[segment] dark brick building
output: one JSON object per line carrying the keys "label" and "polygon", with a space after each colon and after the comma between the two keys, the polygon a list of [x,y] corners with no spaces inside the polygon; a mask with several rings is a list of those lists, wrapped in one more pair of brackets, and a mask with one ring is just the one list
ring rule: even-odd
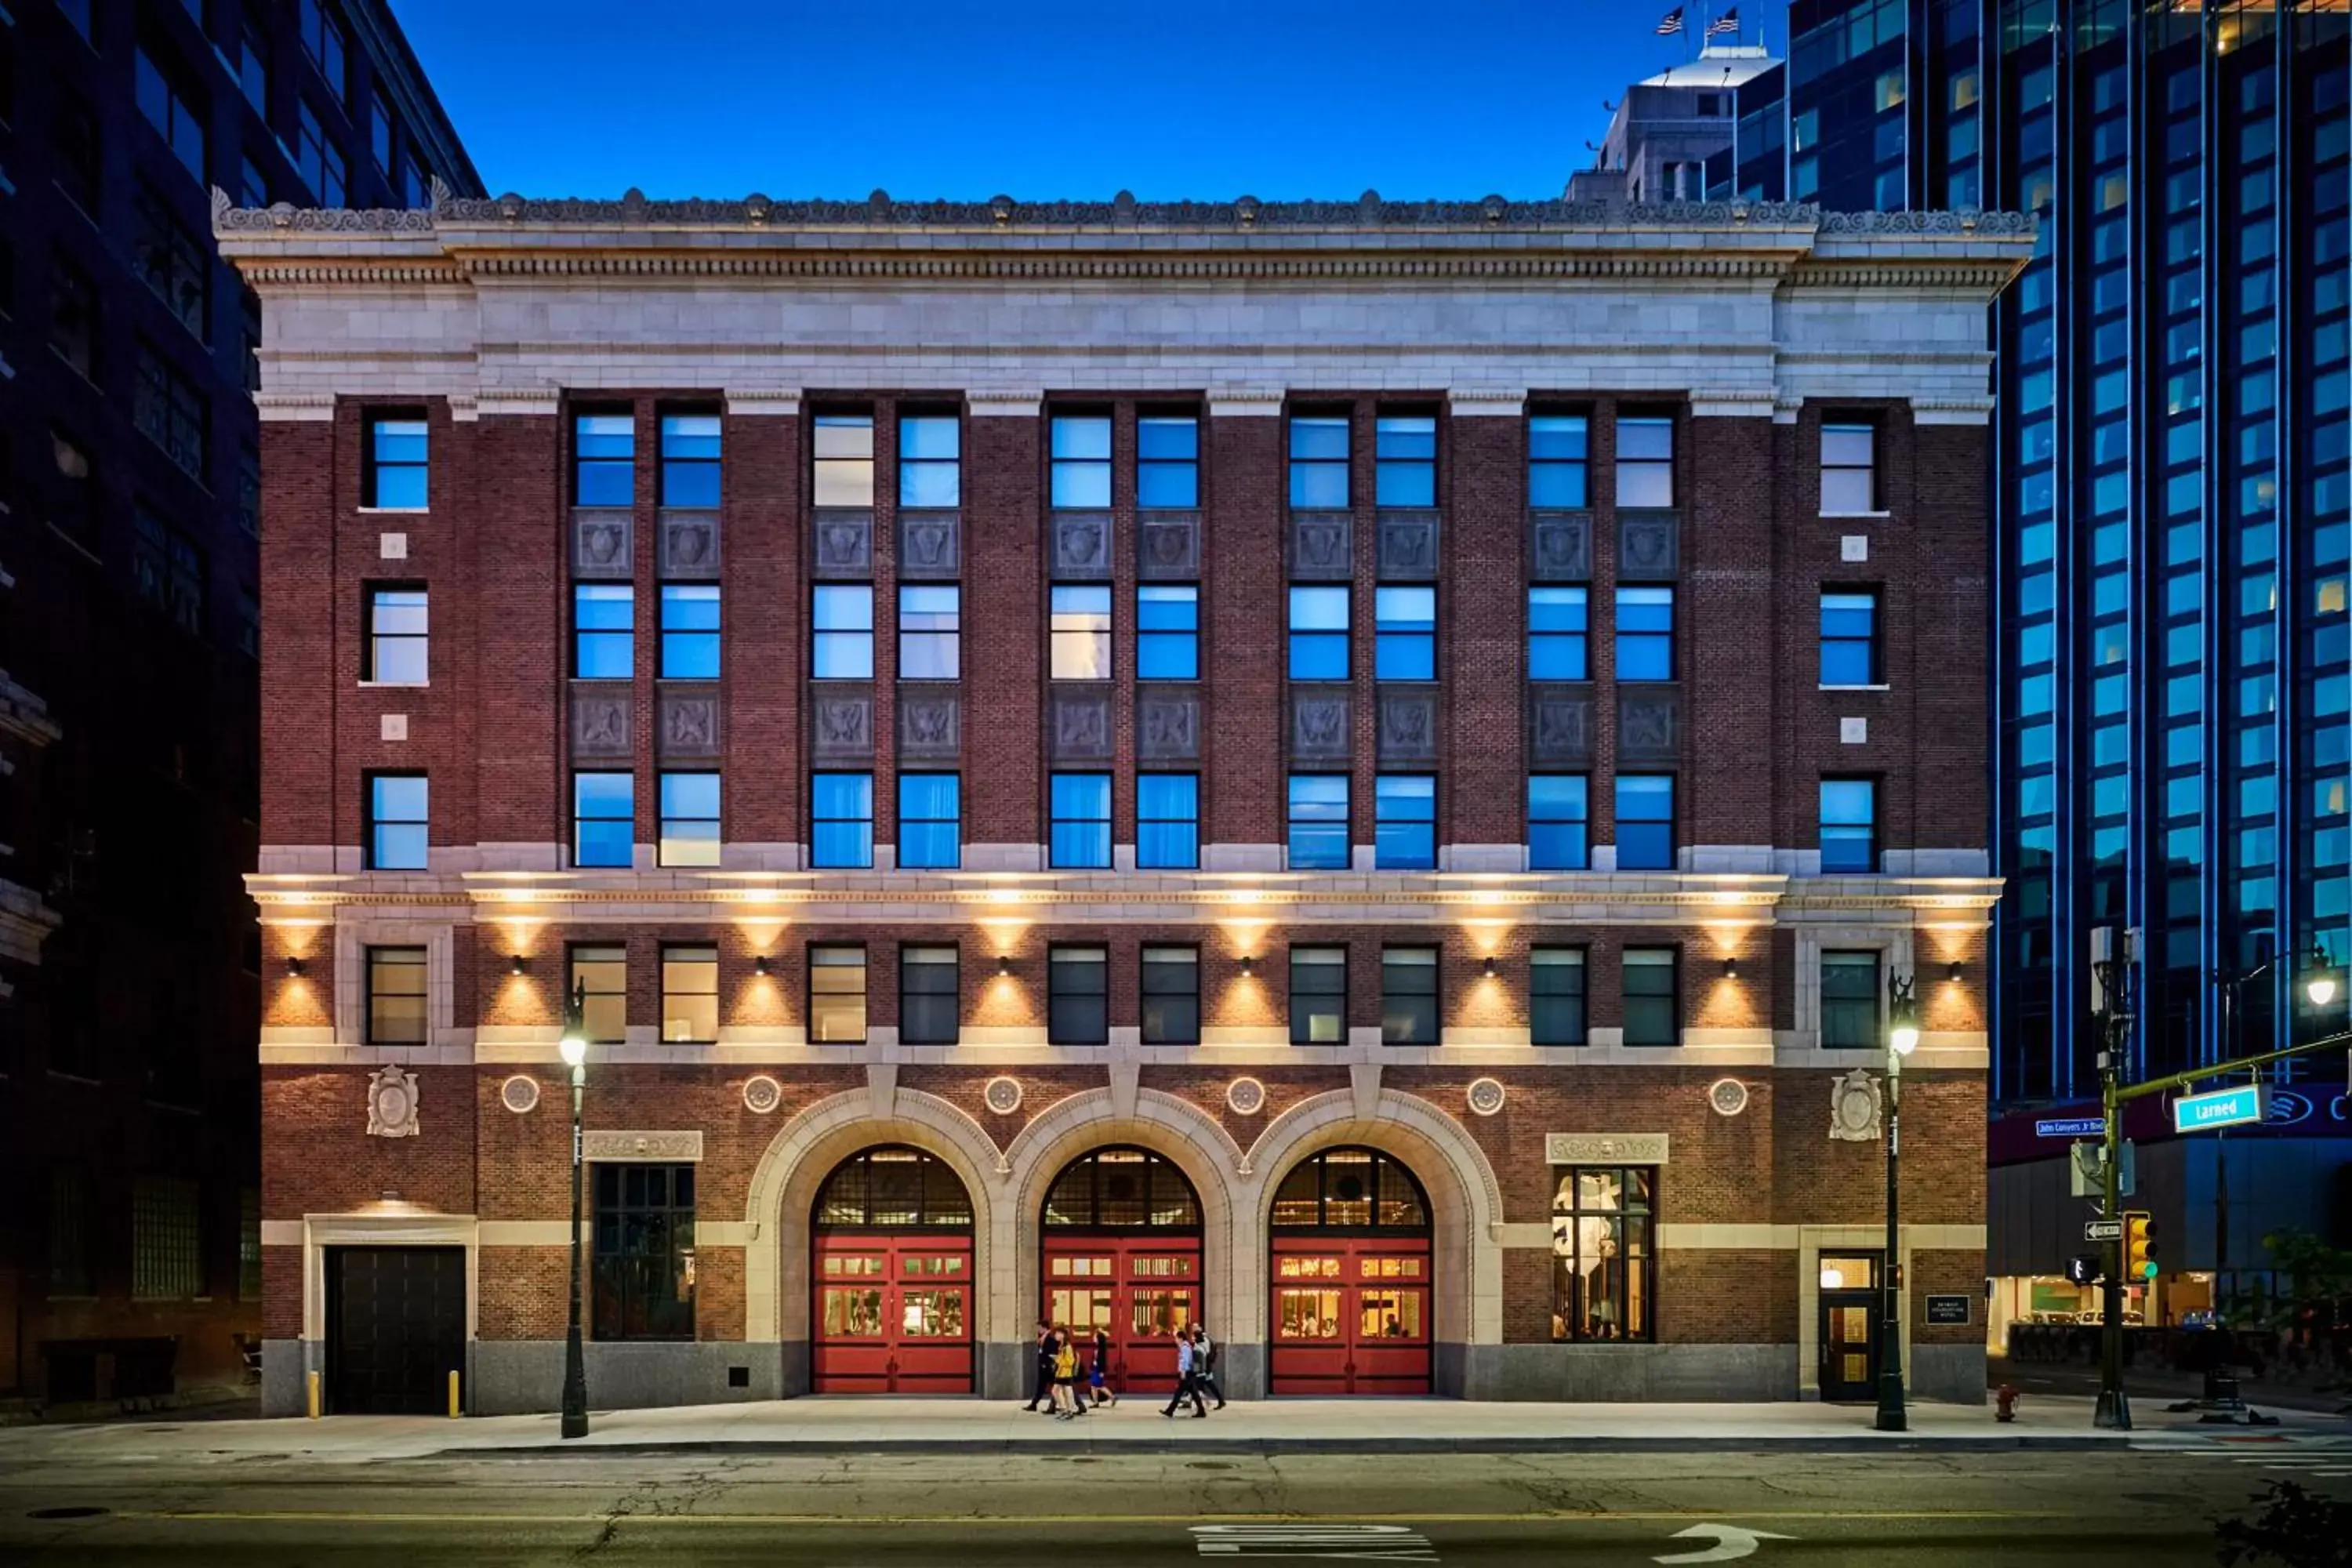
{"label": "dark brick building", "polygon": [[1475,1397],[1840,1397],[1867,1387],[1890,981],[1916,982],[1921,1039],[1905,1076],[1906,1355],[1923,1392],[1980,1395],[1985,1031],[1983,308],[2031,249],[2020,220],[1824,217],[1811,207],[1486,204],[661,203],[446,202],[426,216],[224,213],[221,242],[265,300],[264,439],[263,1218],[269,1407],[299,1410],[310,1371],[332,1410],[437,1405],[454,1370],[474,1410],[551,1407],[558,1393],[568,1243],[564,998],[583,999],[594,1398],[604,1405],[766,1397],[809,1389],[1013,1392],[1038,1313],[1110,1330],[1118,1377],[1163,1378],[1171,1318],[1209,1321],[1234,1394],[1444,1391]]}
{"label": "dark brick building", "polygon": [[215,188],[240,203],[423,207],[434,181],[478,193],[473,170],[387,9],[376,0],[31,0],[0,10],[0,1171],[16,1199],[0,1214],[0,1394],[59,1405],[241,1384],[259,1325],[257,1076],[249,1044],[260,1006],[259,949],[244,886],[257,845],[260,433],[251,403],[263,307],[217,255],[209,231]]}

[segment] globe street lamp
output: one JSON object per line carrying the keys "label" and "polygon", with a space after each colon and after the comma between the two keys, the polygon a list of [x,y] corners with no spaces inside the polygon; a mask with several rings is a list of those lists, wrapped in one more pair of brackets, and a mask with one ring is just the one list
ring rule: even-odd
{"label": "globe street lamp", "polygon": [[584,978],[577,980],[567,1002],[559,1048],[570,1072],[572,1122],[571,1166],[572,1184],[572,1214],[569,1279],[569,1309],[564,1380],[562,1397],[561,1436],[566,1439],[586,1436],[589,1429],[582,1332],[582,1294],[583,1153],[582,1110],[587,1048],[584,1024]]}
{"label": "globe street lamp", "polygon": [[1916,1051],[1920,1035],[1913,976],[1890,973],[1889,990],[1885,1120],[1885,1237],[1881,1275],[1883,1315],[1875,1429],[1897,1433],[1907,1429],[1901,1358],[1902,1310],[1898,1287],[1899,1230],[1898,1201],[1900,1077],[1903,1058]]}

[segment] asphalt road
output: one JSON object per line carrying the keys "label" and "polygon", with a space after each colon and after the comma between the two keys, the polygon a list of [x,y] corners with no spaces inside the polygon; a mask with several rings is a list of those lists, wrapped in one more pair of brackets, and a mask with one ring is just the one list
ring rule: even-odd
{"label": "asphalt road", "polygon": [[1746,1561],[1769,1564],[2215,1563],[2213,1519],[2245,1512],[2252,1495],[2282,1476],[2352,1506],[2352,1446],[2309,1454],[2019,1452],[1879,1456],[1728,1452],[1539,1456],[908,1456],[467,1458],[331,1466],[274,1459],[110,1467],[33,1464],[0,1478],[0,1564],[236,1564],[239,1568],[465,1564],[750,1564],[870,1568],[938,1564],[1200,1563],[1276,1557],[1302,1562],[1593,1564]]}

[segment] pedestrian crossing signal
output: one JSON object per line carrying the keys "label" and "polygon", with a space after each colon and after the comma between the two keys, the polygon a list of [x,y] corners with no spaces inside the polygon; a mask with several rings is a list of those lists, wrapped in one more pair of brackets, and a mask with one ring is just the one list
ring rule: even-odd
{"label": "pedestrian crossing signal", "polygon": [[2124,1226],[2125,1279],[2132,1280],[2153,1280],[2160,1270],[2154,1250],[2155,1235],[2152,1217],[2147,1212],[2126,1211],[2123,1216]]}

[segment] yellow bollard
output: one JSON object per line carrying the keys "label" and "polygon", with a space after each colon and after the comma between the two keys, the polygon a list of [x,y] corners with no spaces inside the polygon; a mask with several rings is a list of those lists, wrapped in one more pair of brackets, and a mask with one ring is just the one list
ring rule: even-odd
{"label": "yellow bollard", "polygon": [[461,1418],[460,1373],[453,1369],[447,1375],[447,1415],[452,1419]]}
{"label": "yellow bollard", "polygon": [[319,1419],[322,1413],[322,1397],[321,1375],[317,1370],[306,1373],[308,1412],[309,1418]]}

